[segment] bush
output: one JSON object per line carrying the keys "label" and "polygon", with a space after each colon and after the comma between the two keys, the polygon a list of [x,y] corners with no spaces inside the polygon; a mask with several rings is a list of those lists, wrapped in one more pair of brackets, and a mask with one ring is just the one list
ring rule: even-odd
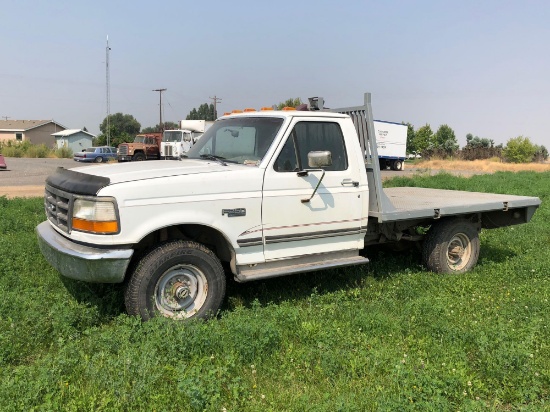
{"label": "bush", "polygon": [[528,137],[519,136],[508,140],[506,147],[503,150],[503,155],[506,161],[513,163],[528,163],[532,161],[535,155],[537,149],[534,144],[533,145]]}
{"label": "bush", "polygon": [[34,158],[46,158],[52,152],[46,145],[42,144],[38,145],[33,145],[29,147],[26,151],[25,157]]}
{"label": "bush", "polygon": [[73,152],[70,148],[64,147],[60,147],[62,148],[59,148],[54,151],[54,155],[58,158],[72,158],[73,156]]}

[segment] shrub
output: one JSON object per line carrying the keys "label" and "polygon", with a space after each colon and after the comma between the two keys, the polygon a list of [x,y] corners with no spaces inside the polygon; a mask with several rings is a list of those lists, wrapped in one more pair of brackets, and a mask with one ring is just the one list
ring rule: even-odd
{"label": "shrub", "polygon": [[47,147],[43,144],[39,144],[41,145],[33,145],[29,147],[26,151],[25,157],[34,158],[44,158],[48,156],[52,151]]}
{"label": "shrub", "polygon": [[54,155],[59,158],[72,158],[73,156],[73,152],[70,148],[66,147],[63,147],[59,148],[54,151]]}
{"label": "shrub", "polygon": [[506,161],[513,163],[528,163],[532,161],[535,155],[536,151],[535,145],[531,143],[530,139],[527,137],[519,136],[515,138],[509,139],[506,146],[503,150],[503,155]]}

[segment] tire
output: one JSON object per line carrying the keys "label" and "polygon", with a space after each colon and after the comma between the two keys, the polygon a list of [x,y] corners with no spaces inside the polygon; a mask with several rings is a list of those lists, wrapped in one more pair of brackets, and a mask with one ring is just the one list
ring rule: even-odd
{"label": "tire", "polygon": [[96,163],[101,163],[103,162],[103,158],[100,156],[99,156],[95,158],[94,161]]}
{"label": "tire", "polygon": [[190,241],[173,241],[162,245],[154,249],[143,257],[132,274],[126,286],[125,293],[125,304],[128,314],[140,316],[144,321],[156,316],[163,316],[179,320],[194,318],[208,318],[216,314],[222,303],[225,295],[226,279],[221,263],[212,251],[198,243]]}
{"label": "tire", "polygon": [[142,161],[146,160],[146,158],[144,154],[142,153],[137,153],[133,155],[132,160],[135,161]]}
{"label": "tire", "polygon": [[434,224],[429,230],[423,245],[423,260],[428,269],[437,273],[458,274],[467,272],[476,265],[479,256],[480,244],[478,233],[478,226],[472,222],[462,219],[449,219]]}
{"label": "tire", "polygon": [[393,170],[398,171],[400,171],[404,169],[404,162],[401,160],[395,160],[393,164]]}

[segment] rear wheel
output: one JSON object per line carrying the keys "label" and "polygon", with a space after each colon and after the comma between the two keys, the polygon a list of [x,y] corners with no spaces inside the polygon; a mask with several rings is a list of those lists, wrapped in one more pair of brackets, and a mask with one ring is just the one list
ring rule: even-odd
{"label": "rear wheel", "polygon": [[137,153],[133,155],[132,160],[135,161],[142,161],[146,160],[145,155],[142,153]]}
{"label": "rear wheel", "polygon": [[401,160],[395,160],[393,164],[393,169],[397,171],[400,171],[404,169],[404,162]]}
{"label": "rear wheel", "polygon": [[452,219],[435,223],[430,229],[423,244],[423,260],[428,269],[434,272],[441,273],[457,274],[467,272],[476,265],[479,256],[480,244],[478,233],[477,225],[469,221],[461,219]]}
{"label": "rear wheel", "polygon": [[140,261],[127,284],[125,294],[125,303],[128,314],[139,315],[144,321],[156,316],[163,316],[179,320],[191,318],[207,318],[215,315],[222,303],[225,293],[226,281],[224,272],[220,262],[213,252],[199,243],[188,241],[173,241],[155,248]]}

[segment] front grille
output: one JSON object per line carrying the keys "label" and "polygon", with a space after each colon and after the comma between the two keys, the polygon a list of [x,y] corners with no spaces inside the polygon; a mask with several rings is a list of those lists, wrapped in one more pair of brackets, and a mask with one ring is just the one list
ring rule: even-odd
{"label": "front grille", "polygon": [[118,150],[119,148],[119,155],[128,155],[128,146],[123,144],[120,144]]}
{"label": "front grille", "polygon": [[46,184],[44,199],[44,203],[47,219],[64,232],[69,233],[70,229],[70,223],[69,218],[72,206],[73,195],[69,193],[52,187]]}
{"label": "front grille", "polygon": [[167,145],[163,148],[165,149],[164,156],[167,157],[172,156],[172,152],[173,148],[171,145]]}

